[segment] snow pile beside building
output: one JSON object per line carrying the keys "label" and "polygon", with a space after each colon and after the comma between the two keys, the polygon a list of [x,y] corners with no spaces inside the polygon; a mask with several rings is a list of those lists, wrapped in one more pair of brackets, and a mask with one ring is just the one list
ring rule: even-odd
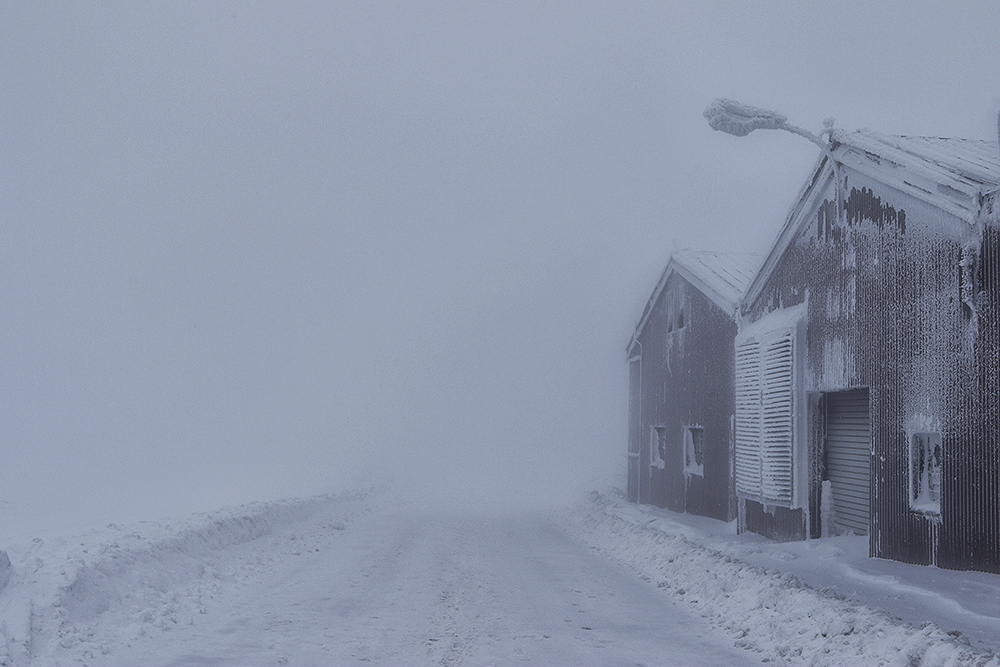
{"label": "snow pile beside building", "polygon": [[[203,612],[202,600],[219,595],[246,570],[267,565],[256,561],[233,564],[231,548],[284,532],[305,520],[321,520],[327,528],[342,530],[355,517],[373,506],[370,491],[351,494],[247,505],[165,522],[144,522],[125,528],[113,524],[77,535],[36,538],[29,544],[8,547],[10,581],[0,597],[0,665],[58,664],[57,656],[69,650],[84,657],[108,652],[112,647],[90,641],[98,624],[124,627],[126,637],[168,630],[174,625],[191,624],[193,615]],[[225,561],[216,558],[217,551],[228,549]],[[276,557],[286,550],[275,550]]]}
{"label": "snow pile beside building", "polygon": [[669,523],[643,521],[643,514],[619,499],[594,494],[593,502],[574,511],[569,523],[574,533],[596,550],[621,562],[680,601],[688,603],[711,623],[728,631],[737,645],[755,652],[774,664],[837,665],[853,664],[933,667],[1000,666],[1000,657],[972,648],[959,633],[947,633],[930,623],[915,629],[881,611],[850,601],[834,590],[818,591],[802,583],[796,576],[746,563],[733,556],[692,541],[681,530],[671,531]]}

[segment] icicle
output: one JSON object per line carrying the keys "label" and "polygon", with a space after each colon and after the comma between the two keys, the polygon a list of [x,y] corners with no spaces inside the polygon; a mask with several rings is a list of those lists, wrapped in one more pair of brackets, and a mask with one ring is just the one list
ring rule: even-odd
{"label": "icicle", "polygon": [[833,501],[832,484],[830,480],[823,480],[821,484],[821,516],[820,520],[821,528],[821,537],[826,538],[834,535],[833,524],[835,514]]}
{"label": "icicle", "polygon": [[970,311],[969,332],[970,349],[978,336],[978,326],[979,314],[975,275],[978,256],[978,246],[981,242],[981,237],[976,237],[963,246],[959,264],[961,268],[961,300]]}

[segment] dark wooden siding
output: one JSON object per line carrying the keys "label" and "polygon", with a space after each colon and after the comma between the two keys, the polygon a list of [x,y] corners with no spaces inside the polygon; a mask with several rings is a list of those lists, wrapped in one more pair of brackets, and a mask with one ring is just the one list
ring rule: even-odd
{"label": "dark wooden siding", "polygon": [[[734,517],[735,507],[731,479],[731,420],[733,413],[733,346],[735,323],[732,317],[697,289],[677,274],[672,273],[639,339],[642,352],[641,394],[641,438],[642,455],[638,458],[639,502],[653,504],[680,512],[688,512],[727,521]],[[686,426],[704,428],[704,472],[702,476],[685,474],[683,460],[684,430]],[[681,295],[684,309],[683,328],[668,324],[666,298],[672,290]],[[653,427],[663,427],[668,446],[661,468],[650,465],[653,459],[651,447]]]}

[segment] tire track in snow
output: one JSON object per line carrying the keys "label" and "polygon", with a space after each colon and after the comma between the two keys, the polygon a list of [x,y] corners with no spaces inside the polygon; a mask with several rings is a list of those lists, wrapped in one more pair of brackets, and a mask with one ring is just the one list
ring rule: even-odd
{"label": "tire track in snow", "polygon": [[539,515],[467,516],[422,513],[399,506],[386,506],[336,528],[328,512],[273,529],[270,533],[242,544],[211,550],[212,573],[154,593],[165,605],[153,614],[163,627],[144,621],[135,635],[124,625],[155,596],[140,587],[138,599],[122,599],[92,622],[72,629],[79,642],[52,650],[46,665],[85,663],[91,667],[126,664],[175,666],[198,664],[228,665],[393,664],[480,665],[621,665],[626,664],[727,665],[760,664],[678,602],[660,595],[653,586],[569,537],[551,518]]}

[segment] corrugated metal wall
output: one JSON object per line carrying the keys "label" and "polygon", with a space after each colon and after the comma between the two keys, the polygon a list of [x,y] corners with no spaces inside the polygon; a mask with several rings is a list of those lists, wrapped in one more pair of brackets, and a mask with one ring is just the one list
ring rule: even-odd
{"label": "corrugated metal wall", "polygon": [[[980,469],[981,485],[979,490],[980,508],[979,531],[982,536],[979,551],[992,565],[992,571],[1000,571],[1000,228],[986,224],[980,255],[980,284],[977,296],[978,307],[977,384],[979,399],[976,409],[979,418],[975,437],[984,443]],[[1000,223],[999,212],[994,214],[992,222]],[[1000,195],[995,200],[1000,206]]]}
{"label": "corrugated metal wall", "polygon": [[[751,322],[776,309],[807,302],[807,372],[802,393],[816,395],[861,388],[869,390],[871,430],[870,552],[874,556],[951,568],[1000,571],[1000,306],[1000,233],[991,225],[982,231],[929,205],[846,169],[840,181],[846,195],[840,216],[835,215],[837,197],[831,185],[782,258],[758,297],[745,308]],[[940,512],[927,511],[912,503],[910,445],[914,433],[939,433],[942,442]],[[763,508],[747,501],[745,527],[779,539],[793,533],[794,511],[763,513]],[[809,533],[818,536],[819,478],[816,474],[810,488]],[[823,456],[814,423],[810,442],[798,444],[798,455]]]}
{"label": "corrugated metal wall", "polygon": [[630,502],[639,502],[639,458],[642,421],[641,416],[641,357],[629,358],[629,423],[627,465],[627,497]]}
{"label": "corrugated metal wall", "polygon": [[975,289],[965,291],[963,302],[963,315],[969,331],[974,333],[975,366],[962,379],[973,390],[960,393],[960,411],[964,418],[944,445],[945,457],[941,522],[937,563],[943,567],[982,569],[1000,573],[1000,369],[1000,339],[998,335],[998,317],[1000,302],[1000,230],[989,224],[983,231],[982,240],[973,256],[966,248],[962,260],[973,261],[971,269],[965,272],[964,281]]}
{"label": "corrugated metal wall", "polygon": [[[973,545],[986,532],[996,532],[1000,526],[989,528],[980,524],[984,506],[972,498],[983,485],[983,452],[986,445],[976,425],[981,419],[981,396],[975,378],[976,357],[970,311],[963,301],[963,250],[976,237],[969,226],[927,206],[910,205],[906,235],[873,237],[858,245],[862,262],[880,258],[878,269],[865,273],[859,291],[872,306],[865,309],[866,336],[873,344],[861,351],[863,367],[872,387],[873,457],[873,518],[872,555],[908,562],[954,568],[990,569],[995,558]],[[913,480],[912,443],[917,433],[937,433],[942,442],[940,512],[922,511],[910,496]]]}
{"label": "corrugated metal wall", "polygon": [[[640,390],[630,387],[630,397],[641,396],[641,407],[630,410],[633,416],[638,415],[640,456],[629,456],[630,463],[636,461],[637,501],[727,521],[733,518],[735,505],[730,474],[733,403],[733,344],[736,324],[731,317],[679,275],[675,274],[670,277],[639,339],[642,355]],[[683,447],[685,426],[703,428],[704,467],[702,476],[684,472]],[[661,429],[667,446],[661,467],[651,464],[655,459],[651,451],[655,428]],[[673,299],[672,324],[668,317],[668,299]],[[683,319],[674,311],[679,304],[683,306]]]}
{"label": "corrugated metal wall", "polygon": [[807,537],[804,520],[805,516],[802,509],[790,509],[779,506],[766,506],[756,501],[743,499],[743,508],[741,512],[740,523],[740,531],[748,531],[766,536],[777,541],[792,541],[801,540]]}
{"label": "corrugated metal wall", "polygon": [[[994,564],[1000,564],[1000,227],[986,226],[982,254],[982,276],[983,284],[980,299],[979,328],[981,335],[979,343],[978,370],[981,421],[979,425],[979,436],[986,442],[989,453],[984,458],[984,469],[992,472],[983,488],[983,496],[993,501],[985,504],[982,522],[991,538],[984,550],[992,556]],[[1000,212],[994,214],[993,220],[1000,224]],[[1000,207],[1000,196],[995,196],[996,203]]]}

